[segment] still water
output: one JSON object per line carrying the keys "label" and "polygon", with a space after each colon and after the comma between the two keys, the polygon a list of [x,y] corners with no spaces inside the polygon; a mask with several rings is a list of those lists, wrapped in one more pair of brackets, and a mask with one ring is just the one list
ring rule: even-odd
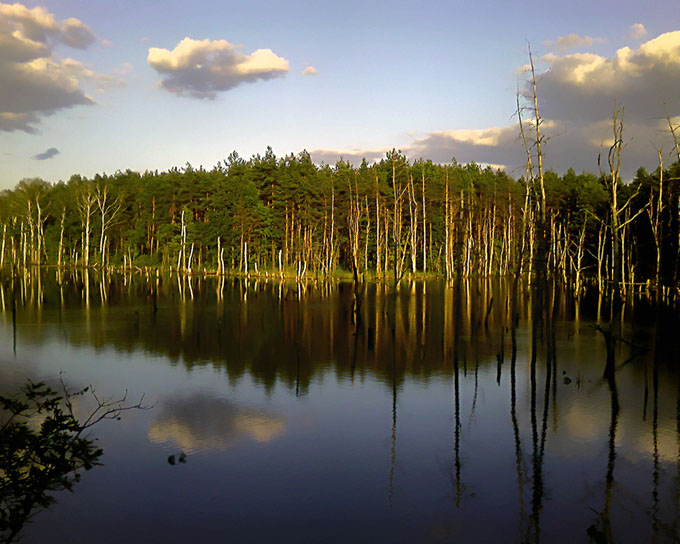
{"label": "still water", "polygon": [[[519,289],[514,321],[508,285],[487,280],[454,285],[441,282],[403,283],[397,293],[381,284],[367,284],[357,314],[352,284],[297,283],[144,276],[73,274],[66,277],[46,271],[2,283],[0,314],[0,387],[4,395],[16,390],[28,379],[58,384],[59,372],[73,389],[91,384],[101,397],[117,397],[127,391],[130,402],[143,397],[154,408],[124,413],[121,421],[102,421],[92,431],[104,453],[103,465],[85,474],[72,493],[61,492],[51,510],[40,512],[24,530],[22,542],[172,543],[197,542],[679,542],[680,521],[680,383],[676,314],[657,311],[643,300],[629,300],[624,309],[614,378],[604,379],[605,341],[594,325],[607,322],[606,306],[595,294],[576,301],[555,286],[550,294],[552,325],[532,327],[530,293]],[[169,464],[168,458],[185,453],[186,463]],[[17,300],[15,329],[11,309],[12,291]],[[87,397],[77,409],[88,412]]]}

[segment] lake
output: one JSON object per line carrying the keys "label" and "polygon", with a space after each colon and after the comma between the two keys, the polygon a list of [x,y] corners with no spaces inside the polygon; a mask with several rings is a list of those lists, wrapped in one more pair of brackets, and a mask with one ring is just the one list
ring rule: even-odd
{"label": "lake", "polygon": [[[376,282],[365,285],[357,312],[352,283],[310,281],[306,283],[133,274],[64,273],[48,269],[2,280],[0,315],[0,381],[3,395],[15,391],[28,379],[58,384],[60,374],[72,390],[91,384],[100,397],[143,399],[154,407],[123,413],[121,421],[102,421],[91,432],[104,452],[103,465],[85,473],[72,492],[56,493],[56,503],[25,527],[22,542],[369,542],[678,542],[680,526],[680,389],[678,320],[675,311],[656,308],[643,297],[630,298],[624,306],[614,376],[603,377],[607,355],[603,334],[596,327],[608,321],[607,304],[593,291],[576,300],[560,286],[550,286],[550,323],[532,322],[530,290],[519,286],[514,319],[510,284],[499,280],[402,282],[398,291]],[[75,408],[84,415],[91,407],[91,399],[84,395]],[[16,327],[12,315],[12,292],[16,298]],[[170,464],[184,454],[187,462]]]}

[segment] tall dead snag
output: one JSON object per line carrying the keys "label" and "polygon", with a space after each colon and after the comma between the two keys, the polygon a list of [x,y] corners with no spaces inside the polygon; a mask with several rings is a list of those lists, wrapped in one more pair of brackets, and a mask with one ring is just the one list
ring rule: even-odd
{"label": "tall dead snag", "polygon": [[399,255],[401,250],[402,210],[401,200],[403,193],[400,188],[397,188],[396,171],[394,156],[394,149],[391,157],[392,169],[393,207],[392,227],[393,241],[393,249],[394,253],[393,260],[394,284],[396,288],[401,278],[401,270],[399,266]]}
{"label": "tall dead snag", "polygon": [[650,221],[650,225],[653,233],[656,251],[655,276],[657,295],[657,299],[659,299],[661,284],[661,268],[663,237],[663,224],[662,220],[663,208],[663,170],[664,166],[663,159],[663,154],[661,149],[657,149],[657,153],[659,161],[659,179],[658,192],[656,206],[654,206],[654,195],[653,190],[650,190],[650,197],[647,209],[647,213]]}
{"label": "tall dead snag", "polygon": [[598,232],[598,242],[596,255],[597,265],[597,273],[598,289],[602,294],[604,284],[603,269],[605,265],[605,247],[607,226],[605,222],[601,220]]}
{"label": "tall dead snag", "polygon": [[219,235],[217,238],[217,276],[222,276],[224,273],[224,269],[223,256],[224,250],[221,244],[221,238]]}
{"label": "tall dead snag", "polygon": [[618,284],[617,277],[618,273],[621,269],[620,227],[618,201],[618,186],[620,178],[621,154],[623,146],[624,108],[619,109],[616,105],[612,117],[613,142],[608,153],[608,163],[610,171],[609,177],[607,181],[610,194],[610,222],[611,244],[611,260],[610,264],[611,268],[610,278],[614,281],[614,289],[618,292]]}
{"label": "tall dead snag", "polygon": [[95,198],[91,184],[87,183],[78,189],[76,201],[82,228],[81,242],[82,248],[82,262],[85,267],[89,266],[90,239],[92,228],[92,217],[95,211]]}
{"label": "tall dead snag", "polygon": [[382,252],[381,241],[381,230],[380,226],[381,218],[379,192],[379,179],[377,173],[375,175],[375,203],[376,225],[376,249],[375,253],[376,265],[375,263],[376,276],[380,278],[382,275],[382,267],[381,256]]}
{"label": "tall dead snag", "polygon": [[[184,218],[185,214],[184,210],[182,210],[181,215],[181,226],[180,231],[181,241],[181,245],[178,257],[177,268],[179,272],[179,270],[184,271],[186,267],[186,259],[185,255],[186,251],[186,227]],[[243,233],[241,237],[243,238]]]}
{"label": "tall dead snag", "polygon": [[574,291],[577,295],[580,295],[582,283],[582,276],[584,268],[583,263],[583,259],[585,252],[586,231],[588,220],[588,216],[586,215],[583,220],[582,226],[579,233],[578,240],[570,243],[575,247],[569,254],[571,266],[574,273]]}
{"label": "tall dead snag", "polygon": [[360,225],[364,210],[358,195],[358,186],[353,192],[351,182],[349,183],[349,208],[347,217],[348,225],[348,236],[350,248],[352,270],[355,284],[359,284],[359,272],[360,262],[359,258],[360,244]]}
{"label": "tall dead snag", "polygon": [[[41,201],[45,196],[47,187],[44,182],[28,180],[20,182],[17,188],[18,197],[16,215],[22,219],[22,233],[21,242],[23,246],[24,264],[29,261],[40,266],[43,253],[46,257],[44,235],[44,226],[49,216],[44,210]],[[24,220],[29,231],[23,230]]]}
{"label": "tall dead snag", "polygon": [[678,158],[678,161],[680,161],[680,138],[678,132],[679,126],[674,126],[670,115],[665,104],[664,105],[665,113],[667,122],[669,127],[669,131],[672,137],[676,154]]}
{"label": "tall dead snag", "polygon": [[[66,214],[66,205],[62,206],[60,221],[60,233],[58,249],[57,261],[57,265],[58,269],[61,269],[63,260],[64,226]],[[3,241],[3,250],[4,248],[4,239]],[[0,261],[0,266],[2,264]]]}
{"label": "tall dead snag", "polygon": [[610,203],[609,226],[611,241],[610,279],[613,283],[613,287],[616,295],[625,287],[625,271],[623,259],[622,230],[645,210],[646,206],[639,209],[634,214],[630,214],[626,217],[625,213],[633,199],[638,195],[639,188],[631,195],[623,206],[619,206],[618,199],[618,188],[621,181],[620,176],[622,150],[625,146],[623,136],[625,108],[615,105],[612,117],[613,140],[608,152],[608,158],[609,174],[603,174],[607,191],[609,192]]}
{"label": "tall dead snag", "polygon": [[531,49],[529,46],[529,53],[533,108],[534,140],[533,144],[536,150],[536,162],[537,169],[536,174],[533,178],[534,191],[537,196],[536,201],[536,251],[534,255],[534,269],[538,280],[545,280],[547,276],[548,252],[548,243],[549,237],[546,210],[546,196],[544,182],[543,157],[542,147],[544,136],[541,130],[543,120],[540,115],[537,90],[537,82]]}
{"label": "tall dead snag", "polygon": [[[525,150],[527,158],[525,175],[527,184],[523,217],[523,239],[526,235],[529,243],[529,264],[536,276],[532,292],[532,312],[531,359],[532,377],[535,372],[538,329],[543,320],[544,299],[547,294],[547,247],[545,197],[543,174],[543,162],[541,126],[542,122],[538,106],[537,83],[532,53],[530,46],[528,50],[530,65],[532,106],[526,109],[533,110],[533,125],[534,131],[533,140],[531,144],[525,128],[522,116],[523,109],[520,104],[519,92],[517,98],[517,111],[520,129],[520,134]],[[516,304],[517,278],[513,285],[513,304]],[[532,149],[535,149],[539,169],[535,170]],[[530,214],[534,215],[534,221],[530,222]],[[527,227],[529,231],[527,236]]]}
{"label": "tall dead snag", "polygon": [[[668,112],[666,105],[664,103],[664,107],[666,115],[666,119],[668,124],[669,130],[673,140],[675,152],[679,163],[680,163],[680,138],[678,134],[678,130],[680,129],[680,125],[673,125],[673,120]],[[678,269],[677,264],[680,259],[680,239],[678,241],[678,250],[676,254],[676,261],[675,265],[674,282],[677,278]],[[677,218],[680,222],[680,209],[676,213],[678,214]],[[677,235],[680,237],[680,231]],[[677,181],[677,177],[675,180]]]}
{"label": "tall dead snag", "polygon": [[402,241],[403,221],[403,204],[404,196],[408,189],[408,185],[404,188],[397,180],[395,159],[398,155],[396,149],[390,153],[393,195],[392,233],[393,251],[393,262],[394,284],[395,288],[398,286],[405,272],[404,265],[407,252],[409,246],[408,241]]}
{"label": "tall dead snag", "polygon": [[7,230],[7,224],[3,224],[3,229],[2,242],[0,252],[0,268],[4,265],[5,255],[6,238]]}
{"label": "tall dead snag", "polygon": [[110,193],[108,185],[103,182],[96,184],[94,191],[94,197],[100,216],[100,233],[99,250],[101,267],[104,267],[106,262],[106,253],[105,249],[107,236],[106,235],[107,230],[115,223],[122,208],[122,196],[119,192],[114,198]]}
{"label": "tall dead snag", "polygon": [[331,198],[330,223],[329,242],[326,247],[326,251],[325,266],[327,273],[331,272],[333,270],[335,254],[335,187],[334,178],[331,178]]}
{"label": "tall dead snag", "polygon": [[451,221],[451,207],[449,195],[449,181],[448,166],[445,166],[445,267],[446,279],[448,280],[452,279],[453,275],[452,250]]}
{"label": "tall dead snag", "polygon": [[44,215],[40,202],[40,192],[35,197],[36,219],[35,223],[36,227],[37,246],[34,259],[35,259],[36,264],[40,264],[42,255],[44,251],[44,225],[48,216]]}
{"label": "tall dead snag", "polygon": [[427,241],[426,218],[426,201],[425,178],[425,163],[423,163],[422,168],[422,233],[422,248],[423,259],[422,270],[425,274],[427,271]]}
{"label": "tall dead snag", "polygon": [[[367,197],[364,207],[359,196],[358,185],[358,181],[355,174],[355,184],[353,192],[351,180],[349,182],[349,208],[347,216],[348,238],[350,249],[352,270],[354,279],[353,290],[352,319],[357,331],[362,326],[361,311],[364,288],[363,282],[360,282],[360,244],[361,224],[364,212],[368,215],[369,210]],[[367,226],[365,252],[365,260],[367,257],[368,227]]]}
{"label": "tall dead snag", "polygon": [[[516,272],[516,278],[524,272],[524,253],[526,248],[527,236],[529,229],[529,225],[531,198],[531,190],[533,186],[534,178],[533,158],[525,129],[522,115],[523,109],[520,103],[520,93],[518,89],[516,97],[517,99],[517,113],[521,139],[526,153],[525,174],[524,178],[525,184],[525,195],[522,214],[522,218],[520,238],[518,249],[518,264]],[[533,238],[529,241],[531,252],[533,255]],[[531,272],[531,263],[529,267],[529,272]]]}
{"label": "tall dead snag", "polygon": [[418,251],[417,242],[418,212],[418,204],[415,195],[415,187],[412,173],[409,177],[409,181],[407,186],[409,201],[409,245],[411,261],[411,268],[413,275],[417,270],[417,255]]}
{"label": "tall dead snag", "polygon": [[[520,129],[527,157],[527,182],[531,188],[534,199],[533,205],[534,221],[529,225],[529,229],[533,231],[529,237],[529,244],[531,264],[535,278],[532,291],[532,310],[531,359],[532,387],[534,388],[537,357],[537,340],[541,335],[545,320],[549,330],[552,317],[549,311],[549,297],[547,281],[549,248],[549,224],[547,219],[546,198],[544,182],[543,155],[543,147],[544,135],[542,131],[543,120],[540,114],[537,89],[537,80],[532,52],[529,45],[528,49],[531,92],[530,96],[531,102],[529,109],[533,115],[533,132],[531,145],[529,145],[529,137],[525,132],[518,100],[518,115],[520,119]],[[525,222],[527,213],[530,209],[528,200],[525,205]],[[534,149],[536,164],[535,169],[532,157],[532,148]],[[550,362],[550,350],[547,357]]]}

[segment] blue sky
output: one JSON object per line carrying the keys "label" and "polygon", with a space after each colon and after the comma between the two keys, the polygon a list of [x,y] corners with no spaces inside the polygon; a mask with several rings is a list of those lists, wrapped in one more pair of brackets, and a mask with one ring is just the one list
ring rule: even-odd
{"label": "blue sky", "polygon": [[607,121],[615,102],[626,107],[628,146],[624,153],[624,169],[630,175],[640,164],[655,168],[657,147],[662,147],[670,160],[671,140],[663,130],[663,103],[680,123],[680,2],[519,2],[328,2],[120,1],[49,1],[0,4],[0,81],[10,82],[0,92],[0,142],[3,160],[0,189],[14,186],[21,178],[39,176],[51,181],[121,169],[160,170],[189,163],[210,168],[234,150],[246,158],[271,146],[277,155],[309,149],[315,161],[334,162],[338,157],[375,159],[394,146],[412,157],[479,162],[503,166],[513,175],[521,175],[522,152],[514,117],[516,88],[523,82],[529,41],[540,71],[539,92],[548,140],[545,162],[561,172],[568,166],[597,171],[597,154],[609,136]]}

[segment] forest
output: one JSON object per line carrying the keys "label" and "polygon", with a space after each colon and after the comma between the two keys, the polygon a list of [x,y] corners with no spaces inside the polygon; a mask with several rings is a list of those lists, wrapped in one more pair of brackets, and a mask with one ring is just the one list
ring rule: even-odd
{"label": "forest", "polygon": [[671,287],[677,282],[680,263],[678,189],[679,163],[649,173],[641,167],[632,182],[625,184],[610,174],[544,172],[540,186],[527,175],[515,180],[505,172],[472,164],[438,164],[420,159],[410,162],[400,151],[392,150],[378,163],[354,166],[340,159],[334,166],[314,164],[307,152],[277,158],[270,149],[245,161],[235,151],[209,171],[188,165],[165,172],[119,172],[87,179],[74,174],[68,181],[51,184],[39,179],[26,179],[0,194],[0,264],[99,267],[161,267],[187,273],[228,273],[296,277],[352,274],[356,279],[374,277],[397,282],[406,275],[482,277],[532,274],[541,237],[536,234],[541,198],[545,198],[545,247],[548,273],[580,287],[584,281],[617,282],[624,286],[643,283]]}
{"label": "forest", "polygon": [[544,170],[544,140],[533,59],[530,50],[531,92],[517,100],[518,127],[526,155],[525,175],[516,181],[503,171],[468,163],[437,164],[423,158],[412,161],[395,148],[371,166],[365,160],[357,167],[341,159],[334,165],[315,165],[307,151],[277,158],[270,147],[246,161],[235,151],[209,171],[189,165],[164,172],[123,172],[86,179],[78,175],[53,185],[39,179],[22,179],[14,190],[0,193],[0,269],[8,258],[14,266],[43,265],[110,268],[159,267],[183,273],[230,273],[284,277],[331,276],[351,272],[356,286],[367,278],[392,279],[395,288],[406,274],[452,278],[505,276],[534,278],[543,292],[547,276],[570,283],[578,294],[587,278],[596,282],[601,292],[606,284],[616,300],[629,286],[653,284],[658,297],[675,291],[680,263],[680,191],[674,182],[680,179],[680,138],[669,114],[665,115],[677,160],[666,170],[663,149],[657,149],[659,167],[651,174],[641,167],[630,184],[622,183],[621,170],[625,108],[615,104],[611,120],[612,138],[605,160],[599,155],[600,176],[570,169],[563,175]]}

